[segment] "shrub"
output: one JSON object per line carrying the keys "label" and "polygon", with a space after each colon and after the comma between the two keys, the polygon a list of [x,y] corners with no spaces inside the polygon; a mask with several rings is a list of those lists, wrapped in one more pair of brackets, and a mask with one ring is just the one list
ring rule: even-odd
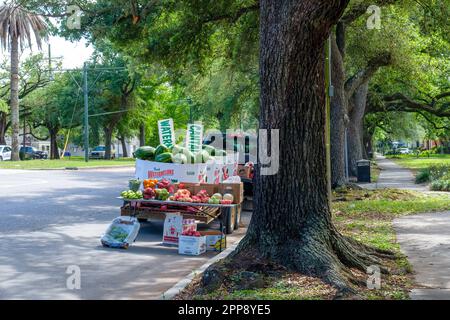
{"label": "shrub", "polygon": [[428,168],[423,168],[425,169],[421,169],[416,176],[416,183],[418,184],[430,182],[430,169]]}
{"label": "shrub", "polygon": [[429,167],[429,175],[430,181],[439,180],[450,174],[450,166],[448,165],[434,165]]}
{"label": "shrub", "polygon": [[432,182],[430,187],[432,191],[450,191],[450,180],[436,180]]}

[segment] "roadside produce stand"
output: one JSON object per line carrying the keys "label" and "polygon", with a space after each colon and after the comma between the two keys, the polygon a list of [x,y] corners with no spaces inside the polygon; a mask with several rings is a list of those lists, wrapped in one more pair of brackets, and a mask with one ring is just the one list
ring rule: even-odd
{"label": "roadside produce stand", "polygon": [[[135,224],[139,228],[139,222],[150,220],[164,220],[163,244],[177,245],[180,254],[199,255],[209,250],[220,251],[226,247],[226,235],[231,234],[239,227],[244,196],[244,185],[239,174],[239,153],[216,149],[211,146],[202,144],[203,126],[199,124],[188,124],[184,144],[176,144],[172,118],[158,121],[160,143],[157,147],[143,146],[135,150],[136,163],[135,178],[129,181],[129,190],[124,190],[119,197],[123,202],[121,208],[122,224]],[[219,222],[220,230],[197,230],[197,224],[211,224],[215,219]],[[123,236],[125,232],[117,232],[102,242],[117,242],[116,238]],[[250,168],[246,167],[243,171],[250,172]]]}

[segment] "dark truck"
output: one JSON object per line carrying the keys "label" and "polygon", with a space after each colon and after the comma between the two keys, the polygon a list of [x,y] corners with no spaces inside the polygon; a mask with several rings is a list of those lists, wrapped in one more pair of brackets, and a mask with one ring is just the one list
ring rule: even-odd
{"label": "dark truck", "polygon": [[[243,133],[208,133],[202,143],[206,145],[211,145],[217,149],[221,149],[229,151],[238,152],[239,154],[239,165],[244,165],[250,162],[257,164],[257,139],[256,135]],[[249,178],[241,178],[244,185],[244,195],[247,199],[253,197],[253,181]]]}

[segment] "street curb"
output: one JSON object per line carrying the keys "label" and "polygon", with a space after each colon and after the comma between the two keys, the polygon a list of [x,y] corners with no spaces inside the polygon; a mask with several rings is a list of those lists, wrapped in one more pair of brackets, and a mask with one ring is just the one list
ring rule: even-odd
{"label": "street curb", "polygon": [[181,280],[172,287],[163,293],[158,300],[171,300],[178,294],[187,287],[188,283],[189,285],[194,278],[194,277],[202,273],[211,265],[216,262],[225,258],[234,251],[242,239],[240,239],[235,243],[224,251],[212,258],[207,261],[207,262],[197,269],[193,270],[190,274]]}

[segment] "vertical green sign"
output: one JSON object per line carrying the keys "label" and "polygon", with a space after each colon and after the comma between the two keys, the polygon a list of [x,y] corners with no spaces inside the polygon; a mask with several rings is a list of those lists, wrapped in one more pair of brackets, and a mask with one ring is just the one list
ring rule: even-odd
{"label": "vertical green sign", "polygon": [[187,141],[187,147],[191,152],[196,153],[202,150],[203,132],[203,125],[199,124],[189,124],[188,123],[186,143]]}
{"label": "vertical green sign", "polygon": [[160,143],[162,145],[164,145],[169,148],[173,147],[175,143],[175,135],[174,128],[173,119],[164,119],[166,120],[162,120],[158,121],[158,127],[159,131]]}

